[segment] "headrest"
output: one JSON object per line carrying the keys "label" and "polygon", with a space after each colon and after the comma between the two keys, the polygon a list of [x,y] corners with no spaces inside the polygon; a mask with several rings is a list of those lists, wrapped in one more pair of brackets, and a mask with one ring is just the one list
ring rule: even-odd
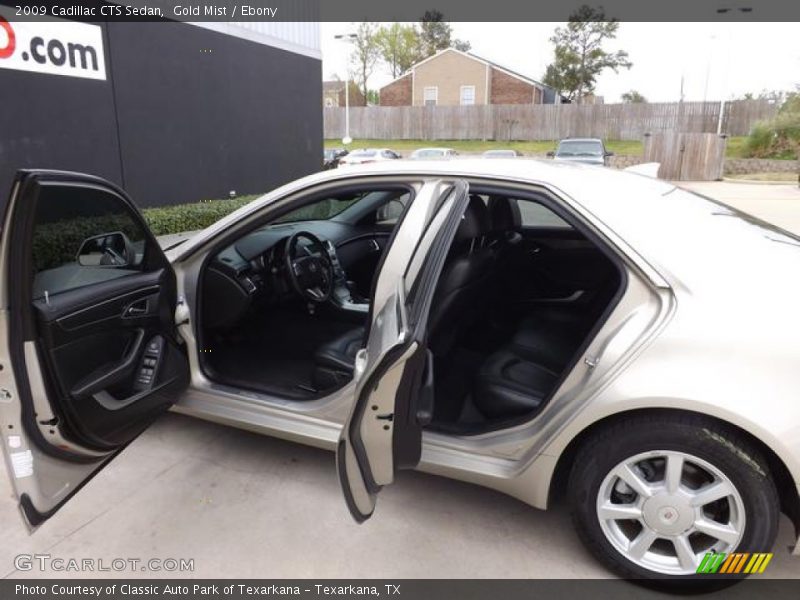
{"label": "headrest", "polygon": [[480,196],[475,195],[471,195],[466,209],[456,233],[455,241],[460,242],[474,239],[488,234],[490,227],[489,212],[486,204]]}
{"label": "headrest", "polygon": [[493,233],[511,232],[520,230],[522,226],[521,214],[517,201],[506,197],[498,196],[494,196],[489,199],[488,210],[490,214],[491,228]]}

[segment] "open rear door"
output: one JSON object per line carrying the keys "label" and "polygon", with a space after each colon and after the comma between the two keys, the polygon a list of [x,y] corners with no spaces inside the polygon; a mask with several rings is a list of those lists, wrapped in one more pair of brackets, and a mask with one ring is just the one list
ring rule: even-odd
{"label": "open rear door", "polygon": [[176,287],[175,274],[138,211],[120,188],[99,178],[82,174],[45,171],[21,171],[16,177],[4,215],[0,253],[0,422],[6,464],[25,520],[33,529],[59,509],[79,488],[172,403],[178,392],[188,384],[188,361],[177,340],[174,322]]}
{"label": "open rear door", "polygon": [[369,333],[366,346],[357,353],[355,368],[356,401],[341,434],[337,450],[337,467],[345,499],[354,518],[361,523],[372,515],[379,489],[393,482],[397,470],[414,468],[420,461],[422,429],[431,419],[433,407],[433,360],[427,345],[427,319],[434,290],[448,250],[468,203],[468,184],[464,181],[439,181],[425,184],[402,218],[379,272],[371,308]]}

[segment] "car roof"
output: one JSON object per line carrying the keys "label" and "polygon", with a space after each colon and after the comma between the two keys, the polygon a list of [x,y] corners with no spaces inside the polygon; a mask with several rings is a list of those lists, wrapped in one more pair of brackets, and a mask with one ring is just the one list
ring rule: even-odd
{"label": "car roof", "polygon": [[[797,237],[719,203],[677,188],[673,183],[619,170],[592,165],[525,158],[486,160],[477,157],[451,161],[431,160],[398,160],[361,165],[356,169],[338,169],[321,171],[285,185],[256,200],[214,224],[176,249],[177,259],[270,201],[324,182],[344,181],[358,177],[391,176],[480,179],[507,185],[518,183],[544,186],[565,200],[579,214],[588,219],[613,243],[634,259],[653,282],[665,281],[662,274],[681,276],[691,272],[696,286],[720,260],[726,260],[732,248],[748,256],[747,262],[770,260],[779,249],[792,253],[795,261],[800,241]],[[755,271],[749,277],[757,277],[759,272]]]}
{"label": "car roof", "polygon": [[599,138],[575,138],[569,137],[571,138],[564,138],[559,141],[562,142],[569,141],[580,142],[595,142],[602,143],[602,140]]}

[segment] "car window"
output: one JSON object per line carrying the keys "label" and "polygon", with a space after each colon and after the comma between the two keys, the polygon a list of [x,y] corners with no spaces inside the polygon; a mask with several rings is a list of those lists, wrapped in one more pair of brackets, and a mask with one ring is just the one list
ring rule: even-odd
{"label": "car window", "polygon": [[521,199],[517,201],[520,211],[523,228],[557,228],[572,229],[571,225],[565,221],[550,209],[536,202]]}
{"label": "car window", "polygon": [[603,153],[602,145],[600,143],[593,141],[564,141],[559,144],[557,155],[562,156],[601,156]]}
{"label": "car window", "polygon": [[378,225],[395,225],[404,211],[410,201],[411,195],[407,192],[401,195],[396,196],[377,209],[375,215],[375,223]]}
{"label": "car window", "polygon": [[272,222],[273,224],[282,223],[315,220],[328,220],[338,215],[343,211],[363,198],[367,194],[361,193],[351,193],[322,199],[318,201],[292,211]]}
{"label": "car window", "polygon": [[54,187],[43,186],[37,200],[32,242],[33,272],[33,299],[39,298],[77,288],[141,272],[143,267],[146,241],[144,228],[121,197],[104,190],[81,187],[58,186]]}

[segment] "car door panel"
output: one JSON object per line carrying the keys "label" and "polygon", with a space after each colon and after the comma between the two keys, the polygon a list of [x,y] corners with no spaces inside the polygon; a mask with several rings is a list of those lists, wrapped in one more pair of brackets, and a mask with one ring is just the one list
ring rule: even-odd
{"label": "car door panel", "polygon": [[[81,485],[173,403],[177,394],[189,383],[188,359],[177,337],[174,319],[177,298],[174,272],[130,200],[114,185],[89,175],[44,171],[21,171],[17,176],[5,221],[2,244],[3,273],[8,296],[1,312],[4,320],[2,358],[12,364],[13,380],[6,382],[15,392],[0,409],[5,431],[15,432],[4,447],[16,492],[29,526],[34,527],[54,513]],[[120,223],[143,238],[126,245],[124,262],[81,262],[81,251],[70,246],[82,238],[106,240],[123,235],[113,229]],[[27,275],[25,285],[8,285],[9,280],[17,281]],[[61,241],[50,244],[47,235]],[[108,212],[93,214],[102,208]]]}
{"label": "car door panel", "polygon": [[563,302],[578,301],[601,286],[608,276],[608,262],[600,251],[578,231],[572,228],[544,227],[540,228],[523,228],[522,240],[511,256],[511,264],[507,265],[507,272],[514,277],[516,294],[515,301],[539,303],[554,301]]}
{"label": "car door panel", "polygon": [[431,420],[433,396],[433,362],[427,346],[427,319],[434,290],[449,247],[468,202],[468,185],[463,180],[450,183],[438,181],[425,184],[400,224],[377,276],[366,346],[359,351],[355,363],[356,401],[343,430],[337,450],[337,468],[348,508],[358,523],[371,517],[380,488],[394,481],[395,473],[400,469],[414,468],[420,462],[422,427]]}

